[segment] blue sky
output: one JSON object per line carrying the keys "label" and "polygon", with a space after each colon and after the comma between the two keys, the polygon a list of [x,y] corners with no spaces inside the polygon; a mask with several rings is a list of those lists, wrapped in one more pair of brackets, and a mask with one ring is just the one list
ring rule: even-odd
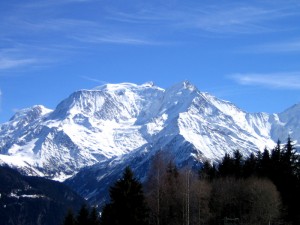
{"label": "blue sky", "polygon": [[150,81],[163,88],[167,88],[176,83],[187,80],[197,86],[199,90],[208,92],[220,98],[231,101],[248,112],[280,112],[292,105],[300,102],[300,4],[299,0],[224,1],[188,0],[184,1],[170,0],[130,0],[126,1],[116,0],[54,0],[28,1],[11,0],[0,2],[0,122],[5,122],[19,109],[41,104],[53,109],[62,100],[78,89],[87,89],[107,83],[131,82],[141,84]]}

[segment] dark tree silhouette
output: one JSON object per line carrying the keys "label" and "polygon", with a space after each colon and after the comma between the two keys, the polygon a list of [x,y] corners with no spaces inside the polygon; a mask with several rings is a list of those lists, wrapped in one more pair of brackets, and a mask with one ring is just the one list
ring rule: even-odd
{"label": "dark tree silhouette", "polygon": [[83,205],[80,210],[77,216],[77,223],[75,224],[80,225],[87,225],[89,222],[89,209],[88,211],[87,205]]}
{"label": "dark tree silhouette", "polygon": [[219,165],[219,168],[218,168],[220,176],[224,177],[227,176],[231,176],[235,173],[234,168],[234,161],[227,152],[226,154],[225,152],[225,155],[222,161]]}
{"label": "dark tree silhouette", "polygon": [[243,168],[243,176],[246,178],[253,176],[257,174],[257,159],[253,153],[250,154],[250,155],[245,161]]}
{"label": "dark tree silhouette", "polygon": [[94,206],[91,210],[88,220],[89,221],[88,225],[100,225],[100,221],[98,212],[96,208]]}
{"label": "dark tree silhouette", "polygon": [[241,177],[242,173],[242,167],[244,162],[243,161],[243,157],[239,150],[235,150],[237,151],[234,151],[233,156],[233,166],[234,174],[237,178]]}
{"label": "dark tree silhouette", "polygon": [[142,186],[140,182],[135,178],[133,173],[129,167],[127,167],[124,172],[122,178],[115,183],[110,189],[110,198],[111,202],[104,207],[101,218],[101,225],[123,225],[127,224],[134,225],[143,225],[147,224],[148,220],[148,212],[144,195]]}
{"label": "dark tree silhouette", "polygon": [[67,214],[64,220],[63,225],[75,225],[76,223],[76,222],[73,211],[72,210],[68,210]]}
{"label": "dark tree silhouette", "polygon": [[199,171],[199,178],[202,179],[208,180],[210,181],[215,178],[217,174],[217,170],[215,166],[216,165],[211,165],[209,161],[205,161],[202,166],[200,170]]}

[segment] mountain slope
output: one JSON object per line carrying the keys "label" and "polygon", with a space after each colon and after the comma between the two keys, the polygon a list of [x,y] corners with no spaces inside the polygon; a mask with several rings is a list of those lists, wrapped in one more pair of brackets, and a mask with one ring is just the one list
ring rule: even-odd
{"label": "mountain slope", "polygon": [[[191,161],[202,162],[205,158],[216,162],[227,152],[231,152],[237,149],[244,150],[243,154],[247,154],[261,150],[266,146],[273,147],[278,138],[285,139],[289,132],[300,133],[299,119],[300,107],[296,105],[280,114],[257,113],[253,114],[245,112],[231,103],[201,92],[193,85],[186,81],[175,85],[165,90],[150,83],[139,85],[129,83],[113,84],[107,84],[92,90],[82,90],[75,92],[63,101],[52,111],[42,106],[36,106],[20,111],[8,122],[0,125],[0,163],[15,167],[25,174],[43,176],[59,180],[63,180],[77,173],[80,169],[97,163],[104,164],[110,160],[143,151],[154,152],[163,149],[170,152],[175,156],[174,160],[179,164]],[[294,139],[299,141],[300,137],[295,135]]]}
{"label": "mountain slope", "polygon": [[69,188],[61,183],[49,180],[39,177],[31,177],[23,176],[13,169],[6,167],[0,167],[0,224],[13,225],[13,224],[24,225],[47,225],[62,224],[64,218],[68,209],[78,210],[85,202],[82,198]]}

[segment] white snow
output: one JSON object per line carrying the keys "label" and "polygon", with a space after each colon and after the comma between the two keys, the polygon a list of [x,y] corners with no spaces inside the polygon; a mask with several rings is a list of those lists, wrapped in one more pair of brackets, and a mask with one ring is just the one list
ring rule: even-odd
{"label": "white snow", "polygon": [[6,155],[0,154],[0,164],[2,161],[2,164],[5,163],[9,165],[9,166],[26,167],[29,165],[33,165],[34,161],[35,160],[29,157],[26,157],[18,155]]}
{"label": "white snow", "polygon": [[42,195],[28,195],[22,194],[24,195],[18,195],[17,193],[11,192],[8,196],[11,198],[17,198],[15,199],[24,198],[46,198],[46,196]]}
{"label": "white snow", "polygon": [[[140,85],[130,83],[112,84],[106,84],[91,90],[81,90],[72,94],[58,105],[54,111],[39,105],[19,112],[8,122],[0,125],[0,163],[23,169],[26,173],[49,177],[61,181],[73,175],[82,168],[115,157],[120,157],[141,148],[155,151],[172,145],[172,151],[179,157],[187,157],[192,156],[200,160],[207,158],[218,161],[227,152],[231,152],[237,149],[244,150],[245,154],[261,150],[265,147],[271,148],[275,145],[274,141],[293,130],[293,135],[300,133],[300,123],[297,116],[300,112],[300,107],[296,106],[282,114],[248,113],[240,109],[231,103],[201,92],[193,85],[186,81],[175,85],[165,90],[156,86],[151,82]],[[197,153],[192,154],[179,152],[185,143],[189,143],[197,149]],[[300,135],[295,137],[299,144]],[[178,157],[177,162],[185,160]],[[288,118],[294,118],[292,122]]]}

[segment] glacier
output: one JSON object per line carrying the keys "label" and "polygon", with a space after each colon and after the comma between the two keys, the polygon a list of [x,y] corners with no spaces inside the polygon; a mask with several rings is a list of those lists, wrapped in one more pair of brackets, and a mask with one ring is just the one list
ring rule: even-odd
{"label": "glacier", "polygon": [[[271,114],[265,113],[247,113],[230,102],[222,100],[200,90],[188,81],[184,81],[165,89],[158,87],[151,82],[140,85],[130,83],[106,84],[90,90],[80,90],[75,92],[58,104],[54,110],[38,105],[19,111],[7,122],[0,125],[0,164],[5,164],[15,168],[27,175],[41,176],[61,181],[73,176],[85,168],[103,168],[104,172],[109,167],[116,169],[120,165],[125,162],[133,165],[134,160],[147,164],[147,159],[157,152],[163,150],[173,156],[173,160],[179,165],[190,164],[195,165],[207,160],[218,162],[226,153],[230,153],[238,149],[245,155],[262,150],[266,147],[273,148],[278,139],[285,141],[290,134],[296,145],[300,140],[300,104],[296,104],[283,112]],[[107,176],[103,173],[99,173],[97,179]]]}

